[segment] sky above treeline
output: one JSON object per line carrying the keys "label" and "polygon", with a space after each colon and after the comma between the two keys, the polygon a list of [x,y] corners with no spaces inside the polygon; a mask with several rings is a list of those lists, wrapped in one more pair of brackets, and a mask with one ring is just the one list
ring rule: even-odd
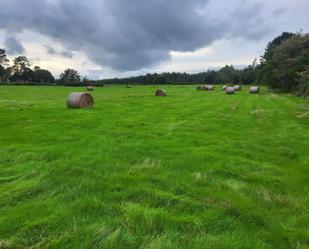
{"label": "sky above treeline", "polygon": [[65,68],[73,68],[79,71],[82,75],[95,79],[132,76],[148,73],[174,71],[191,73],[214,69],[230,64],[240,67],[250,64],[255,58],[259,58],[268,42],[284,31],[295,32],[309,32],[309,0],[179,0],[41,0],[0,0],[0,48],[5,48],[10,59],[19,55],[26,55],[33,64],[49,70],[57,77]]}

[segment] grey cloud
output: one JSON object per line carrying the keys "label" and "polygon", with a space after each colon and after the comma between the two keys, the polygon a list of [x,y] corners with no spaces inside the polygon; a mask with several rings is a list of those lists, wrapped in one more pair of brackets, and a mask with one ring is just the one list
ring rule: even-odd
{"label": "grey cloud", "polygon": [[63,57],[70,58],[70,59],[73,58],[74,54],[72,52],[66,51],[62,51],[61,53]]}
{"label": "grey cloud", "polygon": [[265,32],[270,30],[263,17],[264,5],[257,3],[253,3],[249,4],[243,1],[237,7],[232,14],[232,19],[237,20],[237,22],[232,22],[231,29],[231,35],[234,36],[238,33],[243,37],[253,40],[261,40],[265,34]]}
{"label": "grey cloud", "polygon": [[54,48],[47,45],[45,45],[45,47],[47,51],[47,53],[53,55],[53,54],[57,54],[56,50]]}
{"label": "grey cloud", "polygon": [[22,44],[13,36],[7,36],[5,39],[4,43],[8,54],[17,55],[18,55],[22,54],[25,50]]}
{"label": "grey cloud", "polygon": [[285,9],[284,8],[280,8],[275,10],[274,10],[272,14],[276,17],[278,17],[282,15],[285,11]]}
{"label": "grey cloud", "polygon": [[[241,37],[255,40],[268,33],[268,28],[261,16],[261,8],[253,4],[237,7],[234,15],[225,15],[225,13],[215,19],[209,17],[206,13],[200,11],[206,9],[210,0],[146,0],[142,1],[138,0],[91,0],[87,1],[81,0],[11,0],[0,2],[0,27],[13,32],[29,29],[49,36],[60,41],[69,51],[81,51],[87,54],[91,60],[100,65],[109,67],[121,71],[136,70],[150,66],[170,59],[170,51],[193,51],[225,37]],[[69,58],[72,54],[62,53]],[[50,50],[51,54],[55,51]]]}
{"label": "grey cloud", "polygon": [[48,54],[53,55],[59,55],[67,58],[71,58],[69,59],[73,58],[74,54],[72,52],[66,51],[58,51],[52,47],[47,45],[45,45],[45,47],[47,51]]}

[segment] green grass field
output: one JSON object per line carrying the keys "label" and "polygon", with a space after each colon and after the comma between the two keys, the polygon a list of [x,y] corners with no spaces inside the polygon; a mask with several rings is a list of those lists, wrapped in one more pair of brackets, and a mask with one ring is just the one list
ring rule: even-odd
{"label": "green grass field", "polygon": [[194,86],[164,86],[170,96],[154,98],[153,93],[159,87],[149,86],[139,86],[128,89],[122,86],[100,88],[94,90],[95,105],[94,109],[74,110],[66,108],[65,100],[68,93],[85,89],[58,87],[17,87],[1,86],[0,94],[0,248],[143,248],[156,249],[184,248],[234,249],[291,248],[304,249],[309,247],[309,106],[306,100],[293,96],[268,93],[265,88],[260,95],[250,95],[247,88],[235,95],[225,95],[218,87],[215,92],[197,91]]}

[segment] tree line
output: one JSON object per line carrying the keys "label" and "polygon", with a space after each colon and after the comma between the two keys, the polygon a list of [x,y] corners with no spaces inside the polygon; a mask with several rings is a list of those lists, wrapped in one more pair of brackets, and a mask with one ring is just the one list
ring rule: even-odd
{"label": "tree line", "polygon": [[237,69],[232,65],[228,65],[218,70],[210,70],[203,72],[194,74],[173,72],[171,73],[149,74],[125,78],[106,79],[94,81],[85,77],[81,78],[80,74],[75,69],[66,69],[57,80],[49,71],[36,66],[32,70],[29,60],[24,56],[19,56],[13,59],[12,65],[10,65],[4,49],[0,49],[0,82],[5,82],[5,84],[39,84],[41,85],[48,84],[74,86],[88,85],[101,86],[112,84],[142,84],[146,85],[157,84],[251,84],[263,84],[268,85],[273,89],[285,92],[293,92],[302,95],[309,96],[309,34],[293,33],[285,32],[268,43],[264,53],[259,59],[255,59],[252,64],[242,69]]}

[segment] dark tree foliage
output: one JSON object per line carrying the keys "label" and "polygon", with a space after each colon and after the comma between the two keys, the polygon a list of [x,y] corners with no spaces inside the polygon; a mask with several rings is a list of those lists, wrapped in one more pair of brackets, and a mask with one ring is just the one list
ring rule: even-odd
{"label": "dark tree foliage", "polygon": [[9,59],[8,59],[6,54],[6,50],[2,49],[0,49],[0,66],[4,66],[3,67],[8,65],[9,61]]}
{"label": "dark tree foliage", "polygon": [[270,61],[272,60],[274,51],[282,42],[286,40],[295,35],[294,33],[284,32],[280,35],[281,36],[276,37],[273,41],[269,42],[265,50],[265,52],[263,56],[261,56],[260,60],[260,64],[258,67],[258,71],[256,76],[258,82],[262,82],[263,83],[268,84],[275,81],[273,71],[270,65]]}
{"label": "dark tree foliage", "polygon": [[217,83],[218,73],[214,70],[208,70],[205,74],[205,83],[208,84],[215,84],[216,81]]}
{"label": "dark tree foliage", "polygon": [[7,57],[6,52],[4,49],[0,49],[0,81],[5,80],[6,80],[7,73],[6,68],[7,64],[8,66],[9,60]]}
{"label": "dark tree foliage", "polygon": [[66,69],[60,76],[60,82],[67,84],[79,84],[81,80],[79,73],[76,70],[72,69]]}
{"label": "dark tree foliage", "polygon": [[226,65],[225,67],[221,68],[218,72],[218,76],[216,82],[216,83],[220,83],[220,82],[224,84],[233,83],[239,83],[239,76],[237,70],[235,70],[233,66]]}
{"label": "dark tree foliage", "polygon": [[297,85],[296,92],[298,95],[305,96],[309,96],[309,65],[307,65],[304,70],[300,73],[299,74],[299,81],[298,79],[299,84]]}
{"label": "dark tree foliage", "polygon": [[307,75],[301,73],[305,72],[309,64],[309,34],[303,35],[297,34],[282,42],[279,46],[274,49],[272,59],[267,63],[272,70],[273,77],[269,83],[272,88],[276,88],[280,90],[285,92],[289,92],[296,91],[300,82],[301,75]]}
{"label": "dark tree foliage", "polygon": [[13,66],[8,69],[10,73],[10,75],[9,80],[12,81],[23,82],[27,83],[31,81],[32,81],[32,75],[33,71],[30,68],[31,65],[27,57],[23,56],[19,56],[19,57],[14,58],[13,62]]}
{"label": "dark tree foliage", "polygon": [[33,82],[42,83],[46,82],[49,83],[53,83],[55,79],[54,78],[53,76],[48,70],[40,69],[35,68],[32,75],[32,80]]}
{"label": "dark tree foliage", "polygon": [[0,66],[0,81],[1,81],[5,80],[5,76],[4,78],[6,70],[1,64]]}
{"label": "dark tree foliage", "polygon": [[295,35],[294,33],[287,32],[283,32],[280,36],[276,37],[273,41],[269,42],[265,50],[265,52],[263,56],[261,56],[262,62],[266,62],[272,58],[273,54],[275,48],[281,45],[282,42],[286,40]]}
{"label": "dark tree foliage", "polygon": [[167,80],[165,76],[163,75],[158,75],[154,77],[154,84],[166,84],[167,82]]}

